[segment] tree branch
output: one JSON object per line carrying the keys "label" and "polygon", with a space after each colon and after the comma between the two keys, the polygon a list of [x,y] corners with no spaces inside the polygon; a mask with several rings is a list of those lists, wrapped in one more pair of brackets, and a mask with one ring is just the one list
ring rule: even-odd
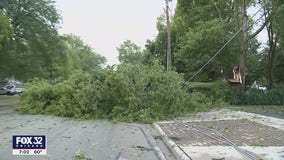
{"label": "tree branch", "polygon": [[268,15],[261,27],[252,34],[248,36],[248,40],[252,39],[253,38],[259,34],[265,27],[270,21],[272,17],[273,13],[272,11],[272,13]]}

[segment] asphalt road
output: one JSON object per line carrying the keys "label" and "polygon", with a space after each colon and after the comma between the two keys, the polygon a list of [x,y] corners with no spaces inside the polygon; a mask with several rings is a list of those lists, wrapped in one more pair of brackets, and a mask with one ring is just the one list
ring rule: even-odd
{"label": "asphalt road", "polygon": [[[21,115],[12,109],[7,107],[0,110],[0,160],[75,160],[80,158],[76,157],[76,153],[81,153],[85,159],[92,160],[152,160],[161,159],[156,147],[149,138],[148,125],[135,124],[115,123],[102,120],[75,121],[71,119],[51,116],[39,115]],[[46,135],[47,139],[47,155],[37,156],[18,156],[12,155],[12,135]]]}

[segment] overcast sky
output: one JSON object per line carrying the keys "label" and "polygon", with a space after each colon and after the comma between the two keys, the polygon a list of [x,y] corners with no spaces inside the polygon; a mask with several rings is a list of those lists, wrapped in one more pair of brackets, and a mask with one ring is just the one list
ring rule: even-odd
{"label": "overcast sky", "polygon": [[[63,18],[63,22],[59,31],[62,34],[72,33],[81,37],[83,41],[89,45],[97,52],[107,58],[109,64],[118,64],[118,52],[116,48],[126,40],[131,40],[139,46],[143,48],[147,39],[154,39],[157,34],[156,23],[157,17],[164,13],[165,4],[165,0],[56,0],[56,5]],[[264,43],[265,43],[267,39],[266,33],[262,32],[257,38]],[[171,9],[171,14],[173,14],[176,0],[172,0],[169,4]],[[257,9],[248,9],[251,15],[257,11]]]}
{"label": "overcast sky", "polygon": [[[116,48],[126,40],[130,40],[132,41],[141,47],[143,47],[147,39],[153,39],[157,34],[156,25],[157,17],[164,13],[165,4],[165,0],[56,0],[56,5],[63,18],[63,22],[59,31],[62,34],[72,33],[81,37],[84,42],[91,46],[94,50],[107,58],[109,64],[117,64],[118,62],[117,58],[118,54]],[[170,4],[171,9],[175,7],[176,0],[173,0]]]}

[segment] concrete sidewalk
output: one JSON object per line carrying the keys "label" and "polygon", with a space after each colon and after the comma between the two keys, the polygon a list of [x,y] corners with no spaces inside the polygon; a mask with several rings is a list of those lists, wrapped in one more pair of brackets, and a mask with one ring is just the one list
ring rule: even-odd
{"label": "concrete sidewalk", "polygon": [[[228,110],[221,110],[196,114],[181,118],[176,121],[161,122],[154,124],[155,128],[159,131],[164,141],[180,159],[199,160],[231,160],[254,159],[284,160],[284,120],[276,118],[244,112]],[[238,147],[234,147],[232,144],[238,145]],[[233,143],[231,144],[227,141],[228,140]],[[218,133],[214,133],[217,129]]]}

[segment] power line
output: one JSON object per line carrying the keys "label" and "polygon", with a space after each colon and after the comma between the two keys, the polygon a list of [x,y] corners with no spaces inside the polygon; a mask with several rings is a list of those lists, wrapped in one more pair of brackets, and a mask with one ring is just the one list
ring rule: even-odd
{"label": "power line", "polygon": [[[204,135],[212,139],[213,139],[218,142],[224,143],[231,146],[232,147],[243,155],[252,160],[259,160],[259,156],[256,154],[247,150],[239,148],[238,146],[225,136],[218,131],[214,129],[210,129],[203,127],[199,126],[195,126],[189,123],[181,122],[183,121],[178,121],[177,119],[173,118],[174,122],[178,124],[179,125],[183,126],[188,129],[192,131],[197,133],[199,135]],[[206,132],[207,130],[211,132],[211,133]]]}

